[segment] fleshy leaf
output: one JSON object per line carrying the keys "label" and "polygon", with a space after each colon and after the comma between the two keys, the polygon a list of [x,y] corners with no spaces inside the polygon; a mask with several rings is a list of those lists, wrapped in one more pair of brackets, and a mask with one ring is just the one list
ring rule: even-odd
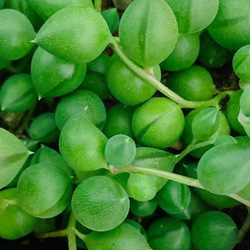
{"label": "fleshy leaf", "polygon": [[15,177],[16,176],[31,153],[19,139],[9,132],[7,130],[0,128],[0,189],[3,188],[9,184]]}
{"label": "fleshy leaf", "polygon": [[244,188],[250,181],[250,160],[249,156],[250,152],[250,147],[246,145],[238,143],[239,144],[227,144],[214,147],[209,150],[203,155],[198,164],[198,178],[203,186],[209,191],[216,194],[223,195],[227,195],[231,194],[236,193]]}
{"label": "fleshy leaf", "polygon": [[192,131],[194,139],[198,141],[205,141],[215,134],[219,127],[220,123],[220,116],[219,109],[214,107],[209,107],[199,112],[194,118],[192,122]]}
{"label": "fleshy leaf", "polygon": [[177,21],[171,9],[164,0],[134,0],[124,13],[121,19],[119,29],[119,35],[122,47],[124,48],[126,54],[137,63],[144,67],[155,66],[164,60],[173,50],[177,41],[178,32]]}
{"label": "fleshy leaf", "polygon": [[100,55],[109,43],[111,39],[111,34],[108,26],[101,14],[91,8],[86,8],[79,6],[70,6],[72,7],[67,7],[60,10],[50,17],[44,24],[39,31],[34,41],[36,43],[48,52],[65,60],[77,63],[85,63],[93,60]]}
{"label": "fleshy leaf", "polygon": [[120,184],[105,176],[94,176],[84,180],[81,184],[78,185],[73,194],[71,205],[72,205],[72,210],[76,218],[80,223],[86,227],[95,231],[107,231],[117,227],[119,225],[124,221],[129,211],[129,199],[125,191]]}

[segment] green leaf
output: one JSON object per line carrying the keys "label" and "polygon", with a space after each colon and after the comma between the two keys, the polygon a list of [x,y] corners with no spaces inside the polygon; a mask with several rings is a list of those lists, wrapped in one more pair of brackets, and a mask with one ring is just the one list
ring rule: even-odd
{"label": "green leaf", "polygon": [[205,141],[215,134],[219,127],[220,123],[220,113],[218,108],[212,107],[208,107],[199,112],[194,118],[192,122],[192,128],[193,138],[197,141]]}
{"label": "green leaf", "polygon": [[178,22],[179,33],[183,34],[187,34],[196,33],[205,29],[214,19],[217,13],[219,5],[219,0],[177,0],[179,1],[173,0],[165,0],[169,5],[173,11],[175,15]]}
{"label": "green leaf", "polygon": [[169,180],[165,185],[158,193],[156,197],[157,200],[160,207],[166,212],[172,216],[179,219],[190,219],[191,215],[191,194],[190,190],[188,186],[177,182],[171,181]]}
{"label": "green leaf", "polygon": [[31,153],[19,139],[9,132],[7,130],[0,128],[0,189],[6,187],[15,177],[16,176]]}
{"label": "green leaf", "polygon": [[87,120],[85,115],[81,113],[74,115],[67,121],[62,130],[60,135],[59,142],[59,148],[62,156],[65,161],[69,166],[75,170],[86,171],[93,171],[102,168],[107,168],[108,166],[107,162],[104,156],[104,150],[107,140],[106,136],[94,125],[89,121]]}
{"label": "green leaf", "polygon": [[41,162],[30,166],[24,170],[19,179],[17,186],[17,197],[18,205],[25,211],[31,215],[35,217],[42,218],[51,218],[56,216],[63,212],[63,211],[69,204],[71,198],[73,182],[68,173],[64,170],[52,164],[48,164],[48,162]]}
{"label": "green leaf", "polygon": [[244,188],[250,181],[250,160],[249,156],[250,152],[250,148],[249,145],[239,144],[227,144],[214,147],[209,150],[203,155],[198,164],[198,178],[203,186],[209,191],[216,194],[225,195],[236,193]]}
{"label": "green leaf", "polygon": [[117,30],[119,25],[120,19],[119,14],[116,8],[111,8],[104,10],[102,13],[102,15],[106,21],[112,34]]}
{"label": "green leaf", "polygon": [[94,231],[87,235],[86,235],[84,240],[87,246],[88,250],[102,250],[106,249],[127,250],[135,249],[142,250],[149,250],[151,249],[147,242],[146,238],[142,235],[138,229],[131,225],[125,222],[123,223],[117,227],[112,230],[105,232],[96,232]]}
{"label": "green leaf", "polygon": [[135,143],[133,139],[126,135],[120,134],[116,135],[115,135],[109,139],[105,147],[105,157],[108,162],[112,165],[116,167],[123,167],[128,165],[134,160],[136,153],[136,147]]}
{"label": "green leaf", "polygon": [[50,17],[44,24],[39,31],[34,41],[36,43],[44,49],[52,54],[61,58],[67,61],[78,63],[85,63],[91,61],[100,55],[109,43],[111,39],[111,34],[107,24],[101,14],[91,8],[85,8],[81,6],[70,6],[72,7],[67,7],[60,10]]}
{"label": "green leaf", "polygon": [[129,6],[124,13],[121,19],[119,29],[119,35],[122,47],[124,48],[126,54],[137,63],[144,67],[155,66],[164,60],[173,50],[177,41],[178,31],[177,22],[173,12],[166,2],[163,0],[134,0]]}
{"label": "green leaf", "polygon": [[30,6],[34,9],[43,20],[46,20],[55,13],[61,9],[68,6],[75,5],[80,5],[86,7],[92,7],[93,9],[93,4],[91,0],[59,0],[55,1],[47,0],[26,0]]}
{"label": "green leaf", "polygon": [[71,205],[72,205],[72,210],[77,220],[84,226],[95,231],[107,231],[115,228],[123,222],[127,216],[129,211],[129,199],[125,191],[120,184],[106,176],[95,176],[87,179],[77,186],[73,194]]}
{"label": "green leaf", "polygon": [[18,11],[11,9],[2,9],[0,12],[0,42],[1,58],[9,61],[16,60],[22,58],[29,53],[34,45],[30,42],[36,35],[32,25],[27,17],[22,13]]}

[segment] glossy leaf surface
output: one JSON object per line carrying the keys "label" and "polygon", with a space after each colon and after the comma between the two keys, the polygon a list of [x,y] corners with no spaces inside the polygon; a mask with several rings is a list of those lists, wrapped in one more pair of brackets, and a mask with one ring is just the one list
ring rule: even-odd
{"label": "glossy leaf surface", "polygon": [[32,25],[26,16],[18,11],[11,9],[2,9],[0,12],[0,44],[1,58],[6,60],[10,60],[10,61],[19,59],[23,57],[28,54],[34,45],[30,42],[36,35]]}
{"label": "glossy leaf surface", "polygon": [[177,41],[178,29],[176,19],[171,9],[164,0],[136,0],[130,4],[124,13],[121,19],[119,29],[119,35],[122,47],[124,48],[125,52],[130,58],[143,67],[148,67],[157,65],[162,61],[172,52]]}
{"label": "glossy leaf surface", "polygon": [[36,43],[48,52],[65,60],[81,64],[91,61],[100,55],[109,43],[111,38],[111,34],[105,21],[101,15],[92,8],[86,8],[79,6],[73,6],[71,7],[67,7],[59,11],[49,18],[41,28],[38,33],[34,41]]}
{"label": "glossy leaf surface", "polygon": [[219,0],[219,8],[216,16],[212,23],[208,26],[208,31],[212,37],[215,41],[217,43],[223,47],[232,50],[236,50],[241,48],[241,47],[250,43],[250,27],[245,23],[249,23],[250,19],[249,13],[250,9],[250,2],[247,0]]}
{"label": "glossy leaf surface", "polygon": [[36,91],[40,98],[47,97],[55,97],[64,95],[69,93],[76,89],[82,82],[86,74],[86,64],[82,64],[72,63],[61,59],[44,50],[39,46],[32,57],[31,68],[31,74],[33,82],[34,87]]}
{"label": "glossy leaf surface", "polygon": [[182,221],[178,219],[170,217],[163,217],[156,220],[149,226],[147,234],[148,235],[148,239],[150,246],[154,249],[177,249],[186,250],[190,249],[191,241],[191,235],[189,229],[186,224]]}
{"label": "glossy leaf surface", "polygon": [[[115,55],[112,58],[112,62],[107,73],[107,77],[106,77],[109,89],[113,96],[124,105],[136,105],[141,103],[147,100],[154,95],[157,89],[148,82],[140,77],[125,65],[121,59]],[[160,80],[161,76],[160,68],[158,65],[153,68],[156,79]]]}
{"label": "glossy leaf surface", "polygon": [[15,112],[23,112],[33,107],[36,103],[38,98],[35,90],[33,86],[32,80],[30,74],[26,74],[22,73],[24,74],[17,74],[13,75],[7,79],[1,87],[0,96],[1,109],[6,111]]}
{"label": "glossy leaf surface", "polygon": [[193,138],[197,141],[203,141],[207,140],[215,134],[219,127],[220,123],[220,112],[218,108],[213,107],[209,107],[202,110],[196,115],[195,116],[192,122],[192,130]]}
{"label": "glossy leaf surface", "polygon": [[171,0],[165,0],[169,5],[172,9],[176,17],[178,23],[179,33],[189,34],[198,32],[206,28],[214,19],[217,13],[219,5],[219,0],[178,0],[179,1]]}
{"label": "glossy leaf surface", "polygon": [[191,215],[191,194],[190,190],[188,186],[177,182],[171,181],[169,180],[165,185],[157,194],[156,198],[159,205],[163,210],[172,216],[179,219],[190,219]]}
{"label": "glossy leaf surface", "polygon": [[132,129],[134,133],[136,140],[143,145],[153,147],[161,148],[165,148],[170,146],[176,142],[180,137],[183,131],[184,125],[184,116],[181,109],[177,104],[170,100],[166,98],[162,97],[155,97],[142,104],[139,108],[137,108],[133,116],[132,123]]}
{"label": "glossy leaf surface", "polygon": [[59,146],[61,154],[65,161],[71,168],[82,171],[93,171],[102,168],[107,168],[107,162],[104,156],[104,149],[107,142],[106,136],[94,125],[91,122],[87,121],[85,115],[80,114],[71,117],[64,126],[61,132],[59,140]]}

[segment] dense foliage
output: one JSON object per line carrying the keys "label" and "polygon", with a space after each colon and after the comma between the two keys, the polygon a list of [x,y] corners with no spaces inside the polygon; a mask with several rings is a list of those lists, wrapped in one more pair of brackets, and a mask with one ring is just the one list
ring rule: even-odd
{"label": "dense foliage", "polygon": [[[0,238],[7,240],[18,240],[28,235],[35,238],[66,237],[69,250],[80,248],[91,250],[131,250],[204,249],[233,250],[242,240],[250,227],[250,36],[249,16],[250,6],[249,0],[136,0],[132,1],[66,0],[53,1],[43,0],[0,0],[0,198]],[[236,220],[234,215],[237,208],[241,213]]]}

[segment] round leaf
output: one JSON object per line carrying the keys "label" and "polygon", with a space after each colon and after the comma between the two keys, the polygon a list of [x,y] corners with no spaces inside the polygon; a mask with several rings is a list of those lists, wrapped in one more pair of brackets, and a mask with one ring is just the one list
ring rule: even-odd
{"label": "round leaf", "polygon": [[128,136],[121,134],[113,136],[109,139],[105,147],[105,157],[108,162],[112,165],[116,167],[123,167],[130,164],[134,159],[136,154],[136,146],[134,140]]}
{"label": "round leaf", "polygon": [[250,179],[250,158],[249,160],[250,149],[248,145],[237,143],[239,144],[227,144],[214,147],[209,150],[203,155],[198,164],[197,172],[198,174],[198,178],[203,186],[209,191],[213,193],[223,195],[227,195],[235,193],[241,190],[249,183]]}
{"label": "round leaf", "polygon": [[84,226],[95,231],[107,231],[115,228],[123,222],[127,216],[129,211],[129,199],[125,191],[120,184],[105,176],[95,176],[87,179],[77,186],[73,194],[71,205],[72,205],[72,210],[77,220]]}

